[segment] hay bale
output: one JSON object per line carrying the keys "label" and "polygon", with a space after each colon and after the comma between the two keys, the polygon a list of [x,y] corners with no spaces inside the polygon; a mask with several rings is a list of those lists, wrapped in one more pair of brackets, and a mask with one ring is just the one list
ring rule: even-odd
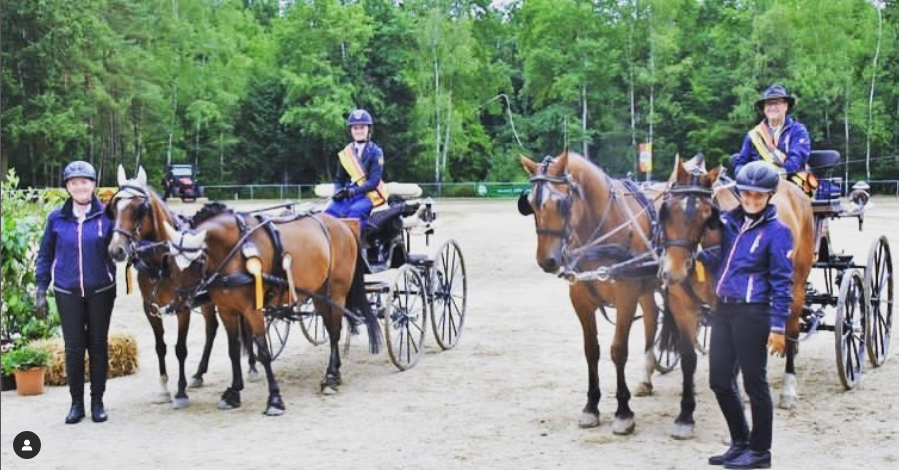
{"label": "hay bale", "polygon": [[[108,351],[109,357],[108,374],[109,378],[133,374],[139,369],[137,342],[133,336],[114,332],[108,339]],[[50,355],[49,365],[45,373],[45,385],[65,385],[67,381],[65,362],[64,342],[62,338],[51,338],[47,339],[32,341],[31,346],[47,351]],[[85,354],[85,381],[89,382],[89,367],[87,354]]]}

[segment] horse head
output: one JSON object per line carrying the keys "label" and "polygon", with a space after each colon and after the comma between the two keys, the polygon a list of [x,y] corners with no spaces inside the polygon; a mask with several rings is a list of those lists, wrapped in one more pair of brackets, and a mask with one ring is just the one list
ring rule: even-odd
{"label": "horse head", "polygon": [[662,231],[662,243],[664,250],[660,268],[663,278],[669,283],[679,283],[686,279],[692,270],[700,243],[709,231],[718,229],[719,211],[712,201],[713,191],[712,187],[721,170],[720,166],[707,172],[702,161],[697,164],[695,157],[689,162],[678,162],[670,180],[670,187],[666,193],[659,215]]}
{"label": "horse head", "polygon": [[207,244],[206,242],[207,230],[201,230],[196,232],[176,230],[169,222],[163,222],[164,230],[168,239],[168,254],[174,267],[171,273],[171,278],[176,287],[175,304],[179,306],[190,306],[205,277]]}
{"label": "horse head", "polygon": [[519,211],[524,215],[534,215],[538,242],[536,258],[539,265],[546,273],[556,273],[566,263],[573,230],[581,216],[581,204],[577,204],[577,200],[581,198],[580,186],[570,171],[568,151],[555,158],[548,156],[539,164],[524,156],[520,156],[521,165],[530,176],[531,188],[519,197]]}
{"label": "horse head", "polygon": [[118,166],[118,191],[107,205],[106,209],[108,216],[114,220],[113,234],[108,249],[110,255],[116,262],[121,262],[133,255],[138,242],[142,240],[153,239],[154,225],[152,221],[152,192],[147,185],[147,177],[143,168],[139,166],[136,177],[127,179],[123,165]]}

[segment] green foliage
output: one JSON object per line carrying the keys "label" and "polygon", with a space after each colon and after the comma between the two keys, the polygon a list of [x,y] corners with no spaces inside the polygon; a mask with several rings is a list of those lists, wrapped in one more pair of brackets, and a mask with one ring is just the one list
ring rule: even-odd
{"label": "green foliage", "polygon": [[49,366],[50,354],[45,350],[27,345],[16,348],[3,354],[2,357],[4,362],[3,366],[4,374],[7,368],[13,371],[20,370],[26,370],[38,367],[45,367]]}
{"label": "green foliage", "polygon": [[0,246],[0,261],[2,268],[2,309],[0,316],[3,325],[0,331],[3,340],[14,340],[24,342],[53,336],[58,331],[59,321],[54,302],[47,300],[50,311],[46,319],[36,318],[34,314],[34,298],[36,285],[35,266],[39,242],[42,235],[47,214],[58,204],[58,195],[50,195],[49,200],[41,193],[35,190],[18,190],[19,179],[15,171],[11,169],[2,183],[2,246]]}

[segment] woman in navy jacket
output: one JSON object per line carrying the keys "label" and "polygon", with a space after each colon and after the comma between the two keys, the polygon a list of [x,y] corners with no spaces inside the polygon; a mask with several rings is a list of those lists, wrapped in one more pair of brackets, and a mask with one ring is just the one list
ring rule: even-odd
{"label": "woman in navy jacket", "polygon": [[88,350],[90,362],[91,410],[93,422],[107,421],[107,414],[103,403],[108,367],[108,333],[111,315],[116,295],[116,267],[106,249],[112,234],[113,222],[105,213],[103,205],[95,195],[96,173],[92,165],[83,161],[75,161],[66,166],[63,176],[69,197],[60,209],[53,211],[48,217],[45,231],[42,238],[36,266],[37,287],[36,302],[38,315],[46,315],[46,292],[52,280],[64,337],[67,380],[73,404],[65,420],[67,424],[79,423],[85,416],[84,395],[84,353]]}
{"label": "woman in navy jacket", "polygon": [[[712,333],[710,343],[710,384],[726,421],[733,443],[725,453],[709,458],[711,465],[724,465],[728,468],[770,468],[773,420],[773,405],[767,380],[767,344],[773,351],[782,352],[785,346],[784,331],[792,299],[792,235],[788,227],[776,218],[776,207],[769,202],[779,183],[777,168],[767,162],[755,161],[744,166],[736,177],[741,206],[723,215],[722,249],[718,252],[722,259],[705,261],[718,261],[716,292],[718,299],[716,312],[712,317]],[[743,401],[736,383],[738,370],[743,373],[744,387],[750,399],[752,415],[751,432],[744,414]]]}

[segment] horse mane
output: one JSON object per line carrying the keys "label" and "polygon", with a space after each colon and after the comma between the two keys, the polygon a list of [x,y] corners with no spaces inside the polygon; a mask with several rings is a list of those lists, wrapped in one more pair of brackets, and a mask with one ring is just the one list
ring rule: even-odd
{"label": "horse mane", "polygon": [[163,222],[167,222],[172,225],[176,225],[174,216],[168,209],[157,193],[148,186],[145,187],[149,205],[150,215],[154,225],[154,230],[158,237],[165,238],[166,232],[163,225]]}
{"label": "horse mane", "polygon": [[190,220],[190,226],[194,229],[202,223],[224,213],[234,212],[224,204],[215,200],[214,202],[206,203]]}

